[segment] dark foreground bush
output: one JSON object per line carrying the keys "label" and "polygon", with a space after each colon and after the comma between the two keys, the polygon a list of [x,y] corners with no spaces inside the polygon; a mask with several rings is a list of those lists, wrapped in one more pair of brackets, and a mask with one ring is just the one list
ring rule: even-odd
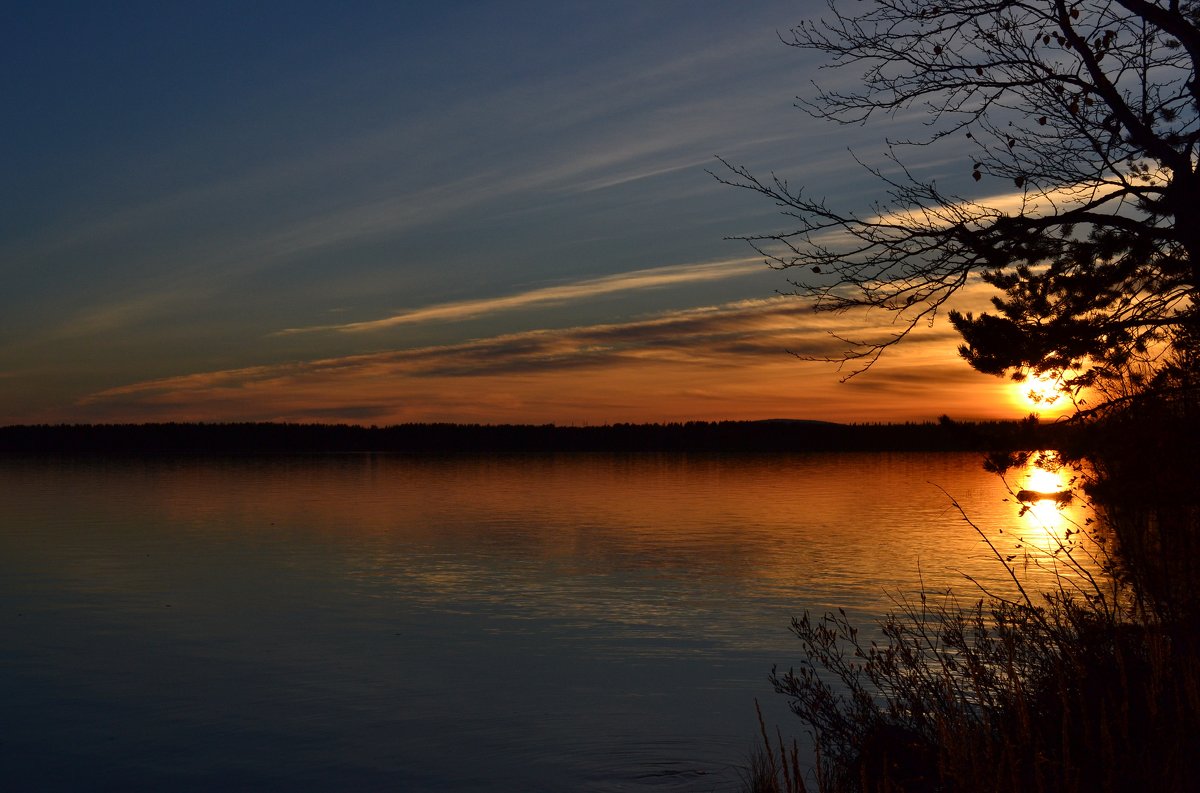
{"label": "dark foreground bush", "polygon": [[1153,790],[1186,790],[1196,780],[1200,702],[1200,675],[1193,647],[1180,646],[1162,627],[1115,623],[1088,604],[1069,599],[1054,600],[1041,608],[1002,602],[963,608],[950,599],[932,605],[925,599],[907,605],[882,622],[883,640],[865,643],[843,614],[798,617],[793,627],[803,646],[804,664],[772,677],[777,690],[791,697],[793,710],[810,725],[822,761],[815,774],[820,791],[1124,791],[1143,786]]}
{"label": "dark foreground bush", "polygon": [[[962,603],[949,593],[898,600],[872,640],[865,639],[842,611],[818,617],[806,612],[791,625],[801,644],[801,665],[786,671],[774,670],[770,680],[810,729],[816,754],[807,773],[808,783],[823,793],[894,791],[967,791],[976,792],[1191,790],[1200,778],[1200,645],[1189,617],[1147,599],[1122,575],[1092,578],[1084,565],[1066,566],[1056,591],[1032,596],[1023,589],[1011,562],[997,552],[997,561],[1009,568],[1018,594],[1012,598],[990,597]],[[747,773],[746,791],[806,791],[795,744],[786,750],[782,738],[772,741],[763,729],[763,746]]]}

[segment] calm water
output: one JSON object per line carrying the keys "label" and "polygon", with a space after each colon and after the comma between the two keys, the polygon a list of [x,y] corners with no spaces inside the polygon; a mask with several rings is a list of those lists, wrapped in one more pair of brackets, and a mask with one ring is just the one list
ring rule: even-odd
{"label": "calm water", "polygon": [[732,789],[756,731],[755,696],[786,730],[802,731],[765,680],[771,666],[791,664],[797,644],[787,629],[791,614],[842,606],[868,620],[890,606],[887,594],[951,586],[974,598],[963,572],[1004,587],[1003,572],[949,501],[949,492],[978,524],[1006,542],[1044,542],[1062,519],[1052,511],[1018,517],[999,480],[981,470],[977,454],[752,456],[611,456],[420,458],[359,456],[304,459],[0,462],[0,788],[18,790],[714,791]]}

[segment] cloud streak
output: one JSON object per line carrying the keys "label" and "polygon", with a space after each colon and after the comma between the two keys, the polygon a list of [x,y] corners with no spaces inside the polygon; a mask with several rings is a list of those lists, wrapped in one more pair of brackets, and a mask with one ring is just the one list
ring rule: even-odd
{"label": "cloud streak", "polygon": [[506,334],[461,343],[323,359],[282,365],[248,367],[149,381],[103,391],[84,400],[85,404],[117,396],[252,383],[299,376],[390,371],[414,377],[474,376],[536,370],[555,370],[622,357],[648,358],[673,355],[675,350],[686,349],[696,356],[718,355],[737,344],[740,352],[769,350],[771,354],[784,354],[794,346],[814,355],[829,351],[836,343],[825,333],[817,329],[808,310],[796,301],[783,297],[677,311],[632,322],[589,325],[558,330],[537,330]]}
{"label": "cloud streak", "polygon": [[536,288],[517,294],[444,303],[402,312],[380,319],[347,323],[283,329],[274,335],[290,335],[319,332],[360,333],[431,321],[450,322],[476,318],[501,312],[561,304],[626,292],[713,281],[745,276],[763,271],[760,258],[742,258],[715,262],[658,267],[553,286]]}
{"label": "cloud streak", "polygon": [[636,321],[514,333],[454,344],[202,373],[131,384],[94,393],[73,408],[91,420],[122,420],[128,416],[162,420],[374,421],[590,422],[736,418],[819,417],[848,420],[929,418],[941,411],[960,416],[1012,415],[1003,402],[1004,382],[976,374],[955,357],[951,334],[931,332],[870,374],[867,387],[839,386],[829,366],[799,361],[786,351],[815,356],[835,354],[840,345],[827,331],[839,330],[839,317],[814,314],[797,300],[779,297],[671,312]]}

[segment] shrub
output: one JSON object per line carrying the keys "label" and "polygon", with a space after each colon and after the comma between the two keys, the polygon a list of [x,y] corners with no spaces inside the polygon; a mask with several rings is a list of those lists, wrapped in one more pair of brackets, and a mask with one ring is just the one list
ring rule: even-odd
{"label": "shrub", "polygon": [[[1172,609],[1150,608],[1130,577],[1094,577],[1067,547],[1052,550],[1058,573],[1056,590],[1033,597],[1026,592],[1010,559],[992,547],[998,562],[1008,569],[1017,593],[1010,598],[992,595],[963,603],[950,592],[897,599],[873,638],[866,639],[843,611],[816,616],[807,611],[793,620],[792,629],[801,642],[801,663],[788,671],[772,670],[771,681],[811,731],[819,763],[810,772],[821,793],[905,791],[1063,791],[1188,790],[1200,772],[1200,657],[1194,632],[1177,622]],[[803,791],[798,761],[789,766],[781,737],[774,750],[764,728],[756,775],[775,777],[775,788],[760,780],[746,790]]]}

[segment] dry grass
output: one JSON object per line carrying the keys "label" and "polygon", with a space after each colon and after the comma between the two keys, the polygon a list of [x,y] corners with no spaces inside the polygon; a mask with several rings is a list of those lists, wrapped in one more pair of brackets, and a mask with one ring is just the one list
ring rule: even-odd
{"label": "dry grass", "polygon": [[757,699],[755,705],[763,744],[751,753],[748,765],[743,775],[743,790],[747,793],[808,793],[805,777],[805,770],[800,760],[798,743],[793,739],[790,746],[785,742],[780,731],[776,728],[776,744],[770,737]]}

